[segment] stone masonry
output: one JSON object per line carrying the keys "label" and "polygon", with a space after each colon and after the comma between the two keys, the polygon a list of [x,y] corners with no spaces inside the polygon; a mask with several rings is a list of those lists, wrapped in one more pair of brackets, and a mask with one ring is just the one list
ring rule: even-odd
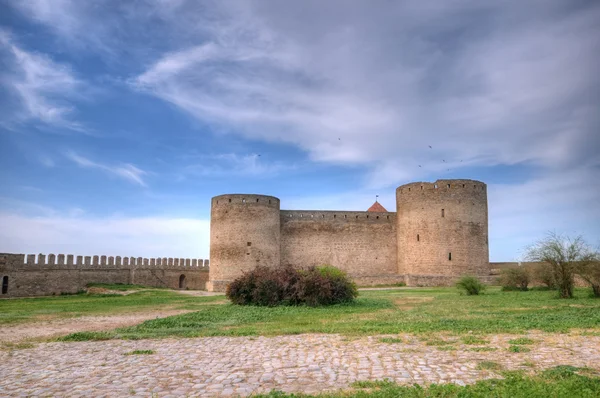
{"label": "stone masonry", "polygon": [[213,197],[211,204],[211,245],[210,249],[211,267],[207,288],[212,291],[223,291],[232,280],[258,265],[272,267],[287,265],[302,267],[330,264],[345,271],[360,285],[390,284],[404,282],[410,286],[439,286],[452,284],[459,277],[467,274],[490,280],[488,233],[487,187],[483,182],[471,180],[439,180],[434,183],[418,182],[400,186],[396,191],[396,212],[389,212],[377,202],[367,211],[280,210],[280,199],[272,196],[249,194],[229,194]]}

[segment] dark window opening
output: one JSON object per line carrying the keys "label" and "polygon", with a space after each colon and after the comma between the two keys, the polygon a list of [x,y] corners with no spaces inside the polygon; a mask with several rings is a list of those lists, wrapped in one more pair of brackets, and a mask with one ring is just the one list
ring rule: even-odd
{"label": "dark window opening", "polygon": [[347,215],[344,215],[345,220],[347,217]]}
{"label": "dark window opening", "polygon": [[379,219],[379,216],[376,216],[376,219]]}
{"label": "dark window opening", "polygon": [[356,219],[360,218],[358,217],[360,216],[356,215]]}
{"label": "dark window opening", "polygon": [[423,190],[423,186],[421,186],[421,190]]}
{"label": "dark window opening", "polygon": [[258,197],[256,200],[257,204],[259,201]]}
{"label": "dark window opening", "polygon": [[434,188],[438,189],[436,188],[438,188],[437,184],[434,184]]}
{"label": "dark window opening", "polygon": [[323,214],[322,217],[323,218],[326,216]]}
{"label": "dark window opening", "polygon": [[216,204],[218,204],[218,200],[217,199]]}
{"label": "dark window opening", "polygon": [[465,188],[465,184],[463,184],[462,187]]}
{"label": "dark window opening", "polygon": [[242,203],[246,203],[246,199],[244,199],[246,198],[242,199]]}
{"label": "dark window opening", "polygon": [[411,188],[408,188],[409,193],[411,190]]}
{"label": "dark window opening", "polygon": [[247,242],[247,246],[251,246],[251,242]]}
{"label": "dark window opening", "polygon": [[369,215],[367,215],[366,217],[368,220],[369,216]]}
{"label": "dark window opening", "polygon": [[421,235],[417,234],[417,241],[420,241],[420,236]]}
{"label": "dark window opening", "polygon": [[445,210],[443,209],[441,209],[441,217],[445,217]]}
{"label": "dark window opening", "polygon": [[387,218],[388,219],[389,219],[389,215],[385,217]]}
{"label": "dark window opening", "polygon": [[269,200],[269,204],[271,204],[271,200]]}
{"label": "dark window opening", "polygon": [[452,259],[452,255],[450,251],[448,254],[448,260],[451,261]]}
{"label": "dark window opening", "polygon": [[9,280],[8,276],[4,276],[2,280],[2,294],[7,294],[8,290],[8,284]]}
{"label": "dark window opening", "polygon": [[231,203],[231,199],[227,200],[230,202],[228,203]]}
{"label": "dark window opening", "polygon": [[336,218],[336,215],[334,214],[333,218]]}
{"label": "dark window opening", "polygon": [[447,188],[450,188],[450,184],[447,184]]}
{"label": "dark window opening", "polygon": [[181,274],[179,278],[179,289],[185,289],[186,287],[186,278],[184,274]]}

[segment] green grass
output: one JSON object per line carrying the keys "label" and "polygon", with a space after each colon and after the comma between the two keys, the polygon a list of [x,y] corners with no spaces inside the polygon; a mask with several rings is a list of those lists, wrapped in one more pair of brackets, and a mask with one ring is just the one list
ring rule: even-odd
{"label": "green grass", "polygon": [[185,309],[194,310],[203,308],[208,303],[225,300],[223,296],[215,296],[197,297],[180,294],[176,292],[161,289],[157,290],[141,291],[127,295],[111,294],[72,295],[31,298],[0,300],[0,326],[34,321],[42,319],[69,318],[87,315],[104,315],[130,313],[146,310],[175,309]]}
{"label": "green grass", "polygon": [[188,309],[196,312],[148,321],[136,326],[111,331],[70,335],[66,340],[120,338],[134,339],[173,336],[191,337],[200,336],[231,336],[274,335],[308,333],[338,333],[349,336],[376,335],[396,335],[400,333],[426,334],[440,332],[464,335],[464,344],[482,344],[487,333],[524,333],[530,330],[539,330],[547,332],[566,332],[573,328],[586,330],[590,333],[600,332],[600,300],[588,297],[586,289],[576,289],[576,299],[558,300],[554,291],[504,292],[494,287],[488,289],[485,295],[475,296],[459,295],[455,288],[422,288],[391,290],[362,291],[356,302],[326,307],[260,307],[223,304],[224,296],[197,297],[184,295],[168,290],[146,290],[124,296],[90,295],[64,296],[24,299],[0,300],[0,325],[35,320],[46,316],[57,317],[121,313],[163,308]]}
{"label": "green grass", "polygon": [[473,347],[468,349],[469,351],[480,352],[490,352],[497,351],[497,348],[495,347]]}
{"label": "green grass", "polygon": [[535,343],[536,342],[532,339],[523,337],[524,338],[520,338],[512,339],[508,341],[510,344],[519,345],[530,345]]}
{"label": "green grass", "polygon": [[[521,372],[501,372],[503,379],[495,379],[483,380],[471,385],[461,386],[454,384],[434,384],[424,387],[418,385],[402,386],[387,380],[379,381],[364,381],[354,382],[352,390],[321,394],[316,396],[324,398],[346,398],[350,397],[361,398],[365,397],[380,398],[394,398],[398,397],[417,398],[433,397],[456,398],[480,398],[495,397],[532,398],[563,397],[594,398],[600,396],[600,378],[588,375],[581,369],[565,366],[552,369],[533,376],[529,376]],[[254,396],[263,398],[308,397],[311,395],[299,394],[287,394],[282,392],[274,391],[268,394]]]}
{"label": "green grass", "polygon": [[155,353],[155,351],[153,350],[133,350],[133,351],[125,353],[124,355],[128,356],[135,355],[151,355]]}
{"label": "green grass", "polygon": [[496,362],[492,361],[482,361],[477,365],[477,369],[482,370],[489,370],[498,371],[503,369],[502,365]]}
{"label": "green grass", "polygon": [[530,352],[530,349],[526,347],[515,345],[511,345],[508,349],[509,352],[518,353],[526,352]]}
{"label": "green grass", "polygon": [[88,288],[91,287],[103,288],[108,290],[119,291],[126,291],[133,290],[148,289],[152,290],[161,289],[166,289],[168,288],[154,287],[150,287],[141,285],[131,284],[122,284],[118,283],[114,284],[100,283],[91,283],[87,285]]}
{"label": "green grass", "polygon": [[402,343],[402,339],[398,338],[385,337],[383,338],[379,338],[379,342],[384,343],[391,343],[389,344],[398,343]]}
{"label": "green grass", "polygon": [[489,342],[488,341],[480,337],[474,336],[469,335],[462,338],[462,342],[467,345],[479,345],[486,344]]}

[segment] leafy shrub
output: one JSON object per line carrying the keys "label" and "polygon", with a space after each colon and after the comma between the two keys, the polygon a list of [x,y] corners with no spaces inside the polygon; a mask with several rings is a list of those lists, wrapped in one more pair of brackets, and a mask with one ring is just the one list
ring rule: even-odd
{"label": "leafy shrub", "polygon": [[274,306],[279,305],[296,305],[305,304],[311,306],[329,305],[352,301],[358,294],[356,286],[343,271],[331,266],[325,265],[317,267],[311,267],[307,269],[296,269],[290,266],[276,268],[258,267],[233,281],[227,288],[226,295],[234,304],[245,305]]}
{"label": "leafy shrub", "polygon": [[464,291],[468,295],[477,295],[485,290],[485,285],[481,283],[478,279],[472,276],[464,276],[456,283],[456,287],[460,290]]}
{"label": "leafy shrub", "polygon": [[518,268],[513,268],[503,269],[500,278],[500,283],[503,291],[509,291],[514,290],[527,291],[529,282],[529,272],[522,267]]}

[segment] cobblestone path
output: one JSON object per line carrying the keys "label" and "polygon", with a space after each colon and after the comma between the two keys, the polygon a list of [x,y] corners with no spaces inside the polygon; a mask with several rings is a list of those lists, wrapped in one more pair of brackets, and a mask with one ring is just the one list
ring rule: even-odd
{"label": "cobblestone path", "polygon": [[[527,335],[536,341],[528,353],[512,353],[507,351],[510,339],[523,336],[505,335],[488,336],[486,347],[495,347],[496,351],[477,352],[470,350],[476,346],[462,344],[456,336],[445,338],[458,340],[453,344],[457,351],[443,351],[438,347],[428,345],[417,336],[401,335],[402,343],[383,343],[380,336],[364,337],[353,339],[335,335],[303,335],[272,337],[208,338],[62,343],[42,343],[33,348],[0,351],[0,396],[152,396],[157,397],[246,395],[272,390],[315,392],[347,388],[353,381],[389,378],[401,383],[434,383],[452,382],[462,384],[498,375],[476,368],[481,361],[494,361],[509,369],[542,369],[558,365],[586,366],[600,371],[600,337],[559,334],[532,334]],[[123,355],[134,350],[155,350],[151,355]]]}

